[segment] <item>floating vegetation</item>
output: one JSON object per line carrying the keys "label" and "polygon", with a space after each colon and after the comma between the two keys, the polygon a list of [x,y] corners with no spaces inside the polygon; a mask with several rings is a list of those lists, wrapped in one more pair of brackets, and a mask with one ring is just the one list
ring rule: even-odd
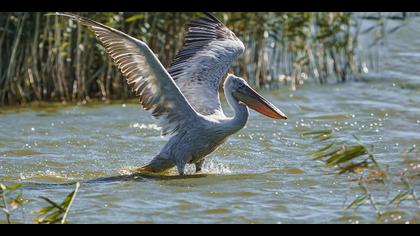
{"label": "floating vegetation", "polygon": [[[315,140],[315,142],[323,144],[324,146],[306,155],[318,161],[323,161],[326,167],[336,169],[338,175],[357,175],[356,181],[362,194],[355,199],[344,208],[347,210],[352,209],[355,214],[359,207],[366,205],[372,206],[375,211],[380,222],[388,222],[389,220],[386,213],[394,210],[400,208],[401,204],[410,200],[412,203],[412,209],[416,212],[420,212],[420,202],[414,189],[410,184],[409,179],[413,179],[419,174],[411,173],[408,168],[397,174],[392,174],[387,169],[382,167],[376,158],[374,145],[367,147],[361,140],[354,136],[353,145],[346,144],[346,141],[339,141],[333,134],[338,131],[328,130],[315,131],[303,133],[303,136],[308,136]],[[370,185],[376,185],[381,184],[386,186],[383,191],[392,191],[385,196],[393,196],[379,202],[370,190]],[[402,154],[403,160],[408,158],[410,154],[414,154],[414,157],[419,157],[420,151],[413,147]],[[403,185],[403,190],[396,193],[391,193]]]}
{"label": "floating vegetation", "polygon": [[353,115],[349,114],[340,114],[336,115],[328,115],[315,117],[312,119],[319,120],[329,120],[346,119],[353,118]]}
{"label": "floating vegetation", "polygon": [[43,153],[41,153],[33,150],[24,149],[22,150],[10,150],[2,152],[0,152],[0,157],[17,156],[21,157],[28,156],[30,156],[39,155]]}

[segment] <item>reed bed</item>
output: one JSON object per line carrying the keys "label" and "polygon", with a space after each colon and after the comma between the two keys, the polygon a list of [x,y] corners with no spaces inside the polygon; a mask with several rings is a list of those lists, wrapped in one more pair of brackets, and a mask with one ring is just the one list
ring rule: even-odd
{"label": "reed bed", "polygon": [[[403,22],[416,14],[398,13],[388,15],[373,13],[369,15],[352,13],[214,13],[242,39],[247,48],[246,52],[232,68],[232,72],[244,77],[256,87],[267,87],[290,86],[293,90],[310,78],[322,84],[332,82],[343,82],[360,79],[360,75],[365,72],[367,65],[374,66],[374,57],[360,53],[358,38],[359,34],[373,32],[378,36],[373,44],[378,45],[387,33],[384,29],[386,20],[397,20]],[[0,105],[21,104],[36,101],[80,102],[84,103],[94,99],[106,101],[113,99],[126,99],[133,96],[121,76],[92,33],[69,20],[50,13],[36,12],[10,12],[0,14]],[[91,13],[77,13],[91,18],[127,33],[147,42],[165,66],[169,65],[182,44],[187,22],[193,18],[199,17],[202,13],[121,13]],[[363,20],[378,22],[366,32],[361,32],[360,23]]]}

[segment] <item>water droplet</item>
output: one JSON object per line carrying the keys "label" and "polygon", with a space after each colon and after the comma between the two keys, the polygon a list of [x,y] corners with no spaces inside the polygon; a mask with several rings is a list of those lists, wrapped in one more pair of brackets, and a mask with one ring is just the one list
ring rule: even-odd
{"label": "water droplet", "polygon": [[369,70],[366,64],[364,63],[362,67],[363,68],[363,72],[366,74],[369,73]]}
{"label": "water droplet", "polygon": [[32,126],[31,131],[35,131],[35,128],[33,127]]}
{"label": "water droplet", "polygon": [[125,108],[126,108],[126,104],[122,104],[122,107]]}
{"label": "water droplet", "polygon": [[420,124],[420,120],[417,120],[417,124]]}

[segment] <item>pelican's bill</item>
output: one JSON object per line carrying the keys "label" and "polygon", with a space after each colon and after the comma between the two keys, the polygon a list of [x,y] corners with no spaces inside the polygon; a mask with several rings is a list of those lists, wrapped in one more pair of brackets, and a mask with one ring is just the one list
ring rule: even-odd
{"label": "pelican's bill", "polygon": [[254,90],[250,87],[248,86],[244,86],[244,87],[234,92],[233,94],[237,99],[245,104],[252,109],[268,117],[275,119],[287,119],[287,116],[281,111],[266,99],[260,95]]}

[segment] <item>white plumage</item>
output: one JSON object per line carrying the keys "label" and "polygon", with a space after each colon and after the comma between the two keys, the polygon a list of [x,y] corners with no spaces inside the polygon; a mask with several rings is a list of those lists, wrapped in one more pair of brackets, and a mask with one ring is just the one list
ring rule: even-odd
{"label": "white plumage", "polygon": [[184,175],[184,168],[187,163],[195,164],[197,171],[201,170],[201,166],[205,157],[212,152],[225,141],[227,137],[235,133],[244,127],[248,118],[248,106],[269,117],[278,119],[287,117],[273,105],[257,93],[242,79],[233,75],[228,75],[224,84],[225,96],[229,104],[235,112],[235,116],[230,118],[225,116],[220,104],[219,93],[219,87],[222,79],[231,65],[245,50],[243,43],[222,23],[212,15],[208,13],[203,17],[188,23],[188,29],[183,48],[179,51],[170,67],[166,70],[148,46],[143,42],[119,31],[89,19],[70,13],[55,13],[75,20],[88,27],[94,32],[124,76],[134,92],[140,97],[140,102],[144,109],[149,111],[157,120],[163,135],[171,135],[169,141],[149,164],[141,168],[140,171],[161,172],[176,166],[180,174]]}

